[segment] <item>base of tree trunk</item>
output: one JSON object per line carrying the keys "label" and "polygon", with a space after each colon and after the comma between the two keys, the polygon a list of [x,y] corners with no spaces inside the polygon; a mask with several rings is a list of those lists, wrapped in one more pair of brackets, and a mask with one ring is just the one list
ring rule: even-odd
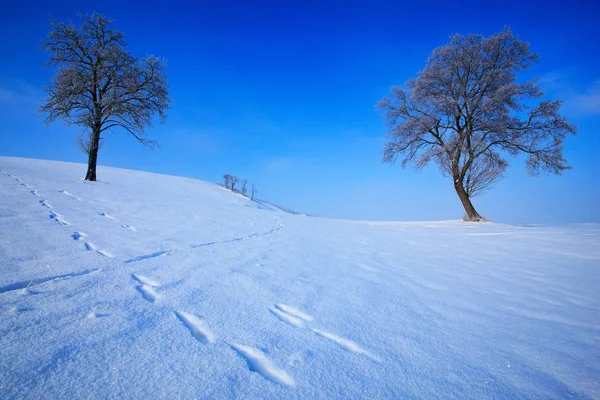
{"label": "base of tree trunk", "polygon": [[460,200],[463,206],[465,211],[465,215],[463,217],[463,221],[475,222],[479,222],[486,221],[479,214],[475,209],[467,193],[464,188],[462,181],[460,181],[456,177],[454,186]]}
{"label": "base of tree trunk", "polygon": [[477,217],[469,217],[468,215],[464,215],[461,219],[461,221],[466,222],[487,222],[485,218],[479,216]]}
{"label": "base of tree trunk", "polygon": [[96,176],[95,171],[93,172],[88,171],[85,178],[83,179],[86,181],[96,181]]}

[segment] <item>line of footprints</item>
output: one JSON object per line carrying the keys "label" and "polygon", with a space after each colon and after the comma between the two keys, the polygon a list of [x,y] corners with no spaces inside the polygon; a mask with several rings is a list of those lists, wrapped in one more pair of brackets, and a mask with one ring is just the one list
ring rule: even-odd
{"label": "line of footprints", "polygon": [[[278,368],[259,350],[252,347],[236,343],[227,343],[230,347],[246,360],[249,369],[259,374],[267,380],[289,387],[295,387],[295,381],[289,374]],[[178,311],[174,311],[175,316],[189,331],[192,336],[203,344],[211,344],[216,341],[216,337],[200,318],[189,313]],[[305,328],[307,324],[314,320],[311,316],[293,307],[283,304],[276,304],[268,310],[280,320],[297,328]],[[381,358],[373,354],[356,343],[328,332],[308,327],[314,333],[335,343],[345,350],[367,357],[377,362],[382,362]],[[159,285],[155,280],[138,274],[132,274],[132,278],[138,283],[137,289],[145,300],[155,304],[160,298],[156,290]],[[97,248],[93,243],[86,241],[87,235],[82,232],[75,232],[70,236],[77,241],[83,241],[85,249],[106,257],[114,257],[108,252]],[[47,200],[41,199],[38,203],[49,210],[49,217],[62,226],[72,225],[63,216],[56,212]],[[170,254],[172,251],[161,251],[145,256],[140,256],[123,262],[128,263]],[[19,178],[9,173],[6,174],[14,179],[27,189],[36,197],[41,197],[37,191]],[[2,289],[9,291],[21,288],[25,282],[21,282]],[[100,216],[118,223],[118,219],[104,212],[98,212]],[[76,201],[82,201],[77,196],[66,191],[58,190],[62,193]],[[137,231],[135,227],[124,224],[120,227],[133,231]],[[64,277],[60,276],[42,280],[45,281]],[[67,277],[76,276],[80,274],[71,274]],[[83,271],[88,274],[91,271]]]}
{"label": "line of footprints", "polygon": [[[74,240],[83,241],[84,247],[87,251],[91,251],[103,256],[113,258],[112,254],[106,251],[98,249],[97,246],[90,242],[84,239],[88,236],[82,232],[74,232],[71,236]],[[52,205],[46,199],[40,199],[39,204],[48,210],[50,219],[55,221],[62,226],[67,226],[72,225],[63,216],[54,210]],[[7,175],[15,180],[22,186],[29,190],[32,195],[37,197],[41,197],[38,191],[22,180],[14,175],[7,173],[4,171],[0,171],[7,174]],[[103,212],[99,212],[98,215],[114,222],[118,222],[118,219],[107,213]],[[81,201],[81,199],[75,195],[67,191],[60,189],[59,192],[71,198],[76,201]],[[137,229],[133,226],[122,223],[121,227],[137,233]]]}
{"label": "line of footprints", "polygon": [[[287,372],[278,368],[259,349],[236,343],[226,343],[246,360],[249,369],[259,374],[266,379],[275,383],[290,387],[295,387],[295,381]],[[206,325],[204,321],[195,315],[181,311],[174,311],[175,316],[189,331],[194,338],[204,344],[213,344],[216,340],[216,336]],[[306,324],[313,321],[313,317],[291,306],[283,304],[276,304],[268,310],[281,321],[298,328],[304,328]],[[330,340],[346,350],[358,354],[363,355],[377,362],[383,362],[380,358],[354,342],[325,331],[309,328],[313,332],[321,337]],[[160,286],[158,282],[151,278],[134,273],[130,276],[139,284],[135,287],[145,300],[155,304],[161,299],[156,290]]]}

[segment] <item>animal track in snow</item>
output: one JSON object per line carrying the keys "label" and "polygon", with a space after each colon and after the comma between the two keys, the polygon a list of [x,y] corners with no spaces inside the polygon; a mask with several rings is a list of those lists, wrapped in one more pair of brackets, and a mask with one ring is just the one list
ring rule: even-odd
{"label": "animal track in snow", "polygon": [[81,240],[83,238],[87,237],[87,235],[85,233],[81,232],[75,232],[70,236],[75,240]]}
{"label": "animal track in snow", "polygon": [[175,315],[186,327],[190,332],[194,338],[203,343],[213,343],[215,340],[215,336],[209,329],[205,327],[203,321],[197,317],[188,313],[177,311],[175,311]]}
{"label": "animal track in snow", "polygon": [[283,304],[275,304],[274,307],[279,310],[294,317],[298,318],[305,321],[311,321],[313,320],[312,316],[309,315],[293,307]]}
{"label": "animal track in snow", "polygon": [[54,220],[62,226],[66,226],[71,224],[65,220],[58,214],[52,211],[51,211],[49,215],[50,218]]}
{"label": "animal track in snow", "polygon": [[66,191],[61,189],[61,190],[58,191],[68,196],[77,201],[80,201],[80,199],[76,196]]}
{"label": "animal track in snow", "polygon": [[13,315],[26,312],[29,312],[34,310],[33,308],[25,307],[21,307],[13,306],[8,309],[7,312],[9,315]]}
{"label": "animal track in snow", "polygon": [[143,284],[154,287],[158,287],[159,283],[152,279],[138,274],[133,273],[131,276],[133,279],[142,284]]}
{"label": "animal track in snow", "polygon": [[381,358],[374,355],[368,351],[364,349],[354,342],[349,340],[327,332],[315,329],[310,329],[315,333],[321,336],[333,341],[346,350],[359,354],[365,355],[366,356],[377,362],[382,362]]}
{"label": "animal track in snow", "polygon": [[39,193],[35,190],[30,190],[30,193],[35,196],[40,197]]}
{"label": "animal track in snow", "polygon": [[262,352],[249,346],[237,344],[230,344],[231,347],[246,360],[249,369],[254,372],[258,373],[268,380],[286,386],[294,387],[295,385],[294,379],[284,371],[277,368],[273,365],[272,361],[267,358]]}
{"label": "animal track in snow", "polygon": [[190,244],[188,245],[192,248],[197,248],[211,246],[221,242],[206,242],[208,243],[196,244]]}
{"label": "animal track in snow", "polygon": [[52,206],[45,200],[43,199],[39,201],[40,205],[49,209],[52,209]]}
{"label": "animal track in snow", "polygon": [[99,313],[92,311],[87,316],[88,319],[96,319],[108,317],[112,314],[104,313]]}
{"label": "animal track in snow", "polygon": [[137,228],[136,228],[133,226],[128,225],[124,224],[122,224],[121,227],[132,231],[135,232],[137,232]]}
{"label": "animal track in snow", "polygon": [[29,185],[23,181],[19,178],[14,176],[12,176],[16,181],[20,183],[20,185],[25,187],[29,188]]}
{"label": "animal track in snow", "polygon": [[157,301],[159,297],[155,290],[150,286],[148,285],[143,284],[136,287],[136,288],[142,295],[144,299],[152,303],[156,302]]}
{"label": "animal track in snow", "polygon": [[158,251],[147,255],[144,255],[138,256],[128,260],[125,260],[124,263],[130,263],[144,260],[157,257],[164,256],[171,254],[174,250],[166,250],[162,251]]}
{"label": "animal track in snow", "polygon": [[104,212],[100,212],[98,213],[101,217],[102,216],[108,219],[113,221],[117,221],[117,218],[114,217]]}
{"label": "animal track in snow", "polygon": [[262,236],[266,236],[271,234],[282,229],[283,225],[278,221],[279,224],[278,227],[264,232],[251,234],[246,236],[231,239],[220,241],[216,241],[197,244],[190,243],[189,246],[192,248],[197,248],[211,246],[221,244],[238,242],[241,241]]}
{"label": "animal track in snow", "polygon": [[284,322],[297,327],[303,327],[304,325],[303,321],[300,319],[283,312],[275,308],[270,308],[269,311],[274,315]]}
{"label": "animal track in snow", "polygon": [[99,250],[93,243],[89,242],[84,242],[84,247],[85,245],[86,250],[95,252],[103,256],[111,258],[113,257],[113,255],[103,250]]}
{"label": "animal track in snow", "polygon": [[0,294],[21,289],[25,289],[42,284],[47,282],[56,280],[72,278],[87,275],[100,270],[101,269],[88,269],[80,272],[58,275],[41,278],[37,278],[29,280],[13,283],[3,287],[0,287]]}

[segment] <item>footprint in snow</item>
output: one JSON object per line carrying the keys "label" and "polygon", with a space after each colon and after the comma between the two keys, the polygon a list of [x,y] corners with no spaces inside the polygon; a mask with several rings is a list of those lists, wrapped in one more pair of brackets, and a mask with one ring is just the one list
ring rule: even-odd
{"label": "footprint in snow", "polygon": [[84,242],[84,247],[85,245],[86,250],[95,252],[105,257],[113,258],[113,255],[103,250],[99,250],[93,243],[89,242]]}
{"label": "footprint in snow", "polygon": [[40,205],[49,209],[52,209],[52,206],[45,200],[43,199],[39,201]]}
{"label": "footprint in snow", "polygon": [[153,287],[158,287],[159,283],[152,279],[141,275],[135,273],[131,275],[132,278],[138,282],[144,285],[147,285]]}
{"label": "footprint in snow", "polygon": [[30,190],[30,193],[35,196],[38,197],[40,197],[39,193],[35,190]]}
{"label": "footprint in snow", "polygon": [[[305,322],[313,320],[313,317],[291,306],[283,304],[275,304],[274,307],[268,310],[284,322],[297,327],[303,327]],[[318,335],[334,342],[344,349],[355,353],[364,355],[377,362],[382,362],[381,358],[371,353],[354,342],[331,333],[311,328],[311,330]]]}
{"label": "footprint in snow", "polygon": [[137,286],[136,288],[142,295],[144,299],[152,303],[154,303],[158,300],[159,296],[158,295],[152,286],[144,284]]}
{"label": "footprint in snow", "polygon": [[250,370],[259,374],[266,379],[284,386],[294,387],[295,383],[294,379],[284,371],[275,367],[272,361],[267,358],[262,352],[252,347],[239,344],[229,344],[239,355],[245,359]]}
{"label": "footprint in snow", "polygon": [[61,215],[52,211],[51,211],[49,215],[49,218],[54,220],[62,226],[66,226],[70,225],[70,223],[63,219]]}
{"label": "footprint in snow", "polygon": [[14,315],[22,313],[29,312],[35,310],[32,308],[26,307],[22,307],[12,306],[14,307],[10,307],[6,312],[10,315]]}
{"label": "footprint in snow", "polygon": [[184,325],[190,332],[192,336],[202,343],[212,343],[215,341],[215,337],[213,333],[205,326],[202,320],[195,316],[191,314],[183,312],[175,311],[175,315]]}
{"label": "footprint in snow", "polygon": [[108,317],[112,314],[104,313],[90,312],[87,316],[88,319],[96,319]]}
{"label": "footprint in snow", "polygon": [[303,327],[304,325],[303,321],[298,318],[294,317],[283,312],[275,308],[270,308],[269,311],[274,315],[280,319],[280,320],[289,324],[293,326],[299,327]]}
{"label": "footprint in snow", "polygon": [[383,361],[379,357],[374,355],[354,342],[344,338],[338,336],[331,333],[315,329],[310,329],[315,333],[336,343],[345,350],[364,355],[368,357],[377,362],[381,363]]}
{"label": "footprint in snow", "polygon": [[275,304],[275,308],[276,308],[288,314],[289,314],[306,321],[312,321],[313,317],[291,306],[290,306],[283,304]]}
{"label": "footprint in snow", "polygon": [[80,199],[76,196],[66,191],[61,189],[62,190],[57,190],[60,192],[68,196],[77,201],[80,201]]}
{"label": "footprint in snow", "polygon": [[121,226],[122,228],[130,230],[134,232],[137,232],[137,228],[134,228],[136,227],[130,225],[122,224]]}
{"label": "footprint in snow", "polygon": [[113,221],[117,221],[117,219],[109,214],[108,214],[104,212],[99,212],[98,214],[101,216]]}
{"label": "footprint in snow", "polygon": [[70,236],[75,240],[80,240],[88,236],[85,233],[81,232],[75,232]]}
{"label": "footprint in snow", "polygon": [[300,327],[304,327],[304,321],[312,321],[313,318],[309,315],[293,307],[283,304],[276,304],[271,308],[269,310],[270,312],[281,320],[293,326]]}
{"label": "footprint in snow", "polygon": [[171,254],[174,250],[162,250],[164,251],[159,251],[146,255],[141,255],[128,260],[125,260],[124,263],[129,263],[141,261],[148,259],[164,256]]}
{"label": "footprint in snow", "polygon": [[29,280],[18,282],[13,283],[3,287],[0,287],[0,294],[12,291],[19,291],[20,294],[36,294],[30,291],[32,287],[40,285],[45,283],[55,281],[57,280],[68,279],[88,275],[100,270],[101,269],[88,269],[83,271],[51,276],[47,277],[35,278]]}

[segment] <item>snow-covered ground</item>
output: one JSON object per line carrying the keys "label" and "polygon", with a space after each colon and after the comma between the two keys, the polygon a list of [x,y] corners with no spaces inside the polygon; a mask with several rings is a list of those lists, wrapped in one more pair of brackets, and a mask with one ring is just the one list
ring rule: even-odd
{"label": "snow-covered ground", "polygon": [[94,398],[220,398],[327,399],[384,398],[529,399],[600,398],[600,224],[547,227],[521,227],[496,224],[467,224],[456,222],[390,223],[341,221],[295,215],[262,206],[205,181],[100,167],[97,184],[81,181],[85,165],[0,157],[0,398],[71,399]]}

